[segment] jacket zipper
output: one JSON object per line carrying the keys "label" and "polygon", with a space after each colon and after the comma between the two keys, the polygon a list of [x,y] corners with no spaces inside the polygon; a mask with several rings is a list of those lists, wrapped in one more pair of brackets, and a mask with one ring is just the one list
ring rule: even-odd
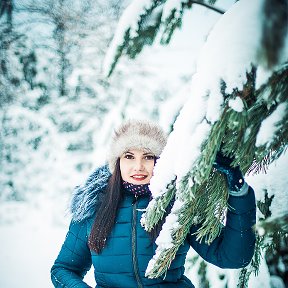
{"label": "jacket zipper", "polygon": [[137,285],[138,288],[142,288],[143,287],[139,274],[138,264],[136,252],[136,241],[137,237],[136,233],[137,211],[137,196],[135,196],[135,200],[134,198],[132,205],[133,211],[132,231],[132,259],[133,263],[134,273],[136,279]]}

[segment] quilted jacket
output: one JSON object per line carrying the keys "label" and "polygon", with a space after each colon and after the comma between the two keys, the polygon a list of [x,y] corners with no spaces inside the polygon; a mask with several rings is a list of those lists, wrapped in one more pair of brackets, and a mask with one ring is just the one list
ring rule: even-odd
{"label": "quilted jacket", "polygon": [[[149,287],[153,288],[194,287],[190,280],[184,276],[184,264],[187,252],[191,247],[205,260],[219,267],[226,268],[240,268],[246,266],[250,261],[254,251],[255,237],[252,227],[255,223],[255,199],[253,189],[249,188],[248,194],[240,197],[229,196],[229,204],[231,208],[227,213],[226,225],[219,236],[209,245],[197,242],[193,233],[198,228],[193,225],[184,243],[179,249],[175,258],[165,276],[155,279],[149,279],[144,276],[149,260],[153,257],[156,247],[140,224],[140,218],[149,201],[149,197],[143,196],[136,198],[125,193],[117,214],[116,223],[111,234],[107,240],[106,245],[99,255],[89,250],[87,243],[97,208],[97,193],[105,191],[105,180],[109,177],[104,168],[102,172],[97,171],[96,178],[101,178],[101,186],[97,181],[91,186],[92,176],[85,185],[76,191],[72,206],[73,217],[66,237],[59,254],[51,270],[51,278],[55,287],[83,288],[88,286],[82,279],[93,264],[97,288],[107,287],[111,288],[118,287],[132,288]],[[82,209],[87,210],[84,214]],[[77,207],[81,207],[80,212]]]}

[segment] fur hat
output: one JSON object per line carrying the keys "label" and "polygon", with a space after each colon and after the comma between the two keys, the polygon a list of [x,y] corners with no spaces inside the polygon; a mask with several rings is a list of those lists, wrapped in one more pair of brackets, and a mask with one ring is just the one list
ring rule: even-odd
{"label": "fur hat", "polygon": [[157,158],[161,153],[165,145],[166,145],[167,137],[161,127],[153,122],[141,120],[128,120],[118,127],[114,132],[108,153],[107,159],[111,173],[113,173],[117,159],[130,149],[138,149],[153,153]]}

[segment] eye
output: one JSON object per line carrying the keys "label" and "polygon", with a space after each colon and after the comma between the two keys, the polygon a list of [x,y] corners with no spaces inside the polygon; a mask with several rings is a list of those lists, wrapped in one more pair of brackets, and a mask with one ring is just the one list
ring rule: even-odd
{"label": "eye", "polygon": [[146,155],[144,159],[147,160],[153,160],[154,162],[155,156],[153,155]]}
{"label": "eye", "polygon": [[126,159],[134,159],[134,156],[130,154],[125,154],[124,157]]}

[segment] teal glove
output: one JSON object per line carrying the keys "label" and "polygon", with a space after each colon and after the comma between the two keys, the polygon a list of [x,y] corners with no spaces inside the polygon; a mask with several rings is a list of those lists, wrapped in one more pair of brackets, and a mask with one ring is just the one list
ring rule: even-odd
{"label": "teal glove", "polygon": [[216,156],[215,163],[214,161],[213,167],[217,170],[222,173],[226,176],[227,184],[228,184],[229,194],[233,196],[242,196],[247,194],[249,186],[248,185],[245,181],[239,166],[233,167],[231,167],[231,162],[232,164],[233,159],[225,156],[218,152]]}

